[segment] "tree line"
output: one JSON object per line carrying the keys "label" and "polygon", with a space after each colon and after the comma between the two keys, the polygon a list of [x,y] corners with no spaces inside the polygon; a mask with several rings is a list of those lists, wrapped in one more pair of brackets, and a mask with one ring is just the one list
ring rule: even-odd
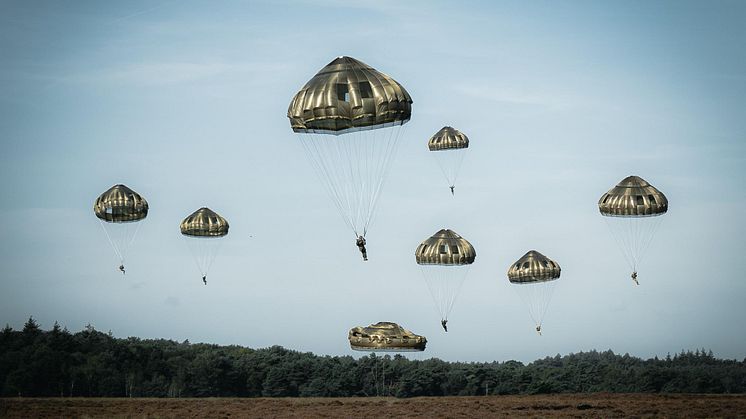
{"label": "tree line", "polygon": [[740,361],[715,358],[711,351],[697,350],[644,360],[634,356],[595,351],[544,358],[527,364],[515,361],[480,363],[448,362],[437,359],[411,360],[399,355],[367,355],[356,359],[350,356],[321,356],[286,349],[280,346],[258,349],[157,339],[119,338],[96,330],[90,325],[75,334],[55,323],[51,330],[43,331],[32,317],[19,332],[7,326],[0,332],[0,396],[91,397],[335,397],[388,395],[399,397],[607,392],[742,393],[746,391],[746,359]]}

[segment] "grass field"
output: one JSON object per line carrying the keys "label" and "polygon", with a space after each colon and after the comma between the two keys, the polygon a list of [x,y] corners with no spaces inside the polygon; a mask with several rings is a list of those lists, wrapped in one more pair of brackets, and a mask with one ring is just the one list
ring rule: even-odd
{"label": "grass field", "polygon": [[413,398],[409,399],[381,398],[196,398],[188,399],[116,398],[0,398],[0,417],[7,418],[120,418],[167,417],[190,418],[283,417],[309,418],[318,417],[420,417],[424,418],[437,417],[594,417],[746,417],[746,395],[667,395],[598,393],[587,394],[516,396]]}

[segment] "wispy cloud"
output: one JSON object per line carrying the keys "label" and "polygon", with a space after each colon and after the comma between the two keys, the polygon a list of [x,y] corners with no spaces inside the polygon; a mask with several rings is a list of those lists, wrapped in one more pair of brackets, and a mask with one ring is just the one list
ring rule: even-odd
{"label": "wispy cloud", "polygon": [[208,62],[201,63],[191,62],[143,62],[124,65],[125,66],[97,70],[92,72],[64,75],[56,77],[58,82],[78,84],[83,83],[107,83],[150,86],[159,85],[172,85],[188,83],[233,75],[250,74],[254,75],[259,74],[272,74],[289,68],[285,63],[246,63]]}
{"label": "wispy cloud", "polygon": [[511,86],[506,84],[502,85],[477,83],[457,84],[453,86],[453,90],[457,93],[470,98],[486,101],[512,105],[517,105],[535,107],[542,107],[554,110],[564,110],[575,107],[578,103],[578,99],[564,93],[550,92],[540,92],[530,89]]}

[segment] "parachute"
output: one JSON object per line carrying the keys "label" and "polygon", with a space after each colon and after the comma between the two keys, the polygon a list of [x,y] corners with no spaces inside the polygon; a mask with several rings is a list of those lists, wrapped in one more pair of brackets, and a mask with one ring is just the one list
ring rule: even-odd
{"label": "parachute", "polygon": [[558,264],[537,251],[531,250],[513,264],[512,264],[507,273],[508,278],[523,301],[528,307],[530,317],[536,325],[536,329],[541,335],[541,326],[552,297],[556,280],[560,277],[561,269]]}
{"label": "parachute", "polygon": [[642,259],[645,255],[662,220],[660,216],[666,213],[668,209],[668,200],[663,193],[638,176],[628,176],[602,196],[598,202],[599,211],[603,216],[632,271],[632,278],[637,284],[637,270]]}
{"label": "parachute", "polygon": [[220,239],[228,234],[229,226],[228,222],[222,217],[208,208],[202,207],[187,217],[181,222],[180,227],[181,234],[185,237],[189,249],[206,284],[206,277],[210,268],[214,261],[222,242]]}
{"label": "parachute", "polygon": [[356,237],[365,236],[372,221],[385,178],[396,150],[402,127],[410,119],[412,99],[403,86],[390,77],[351,57],[338,57],[318,72],[292,99],[287,114],[293,131],[298,133],[307,155],[341,215]]}
{"label": "parachute", "polygon": [[415,254],[417,264],[419,264],[437,311],[441,317],[441,324],[447,332],[446,324],[453,306],[471,265],[475,261],[476,253],[474,247],[465,239],[450,229],[442,229],[421,243],[417,248]]}
{"label": "parachute", "polygon": [[467,136],[458,130],[446,125],[434,135],[428,142],[428,147],[431,152],[435,152],[434,155],[437,162],[450,187],[452,195],[454,193],[455,183],[461,167],[466,150],[469,146],[469,140]]}
{"label": "parachute", "polygon": [[425,350],[427,339],[423,336],[417,335],[392,322],[381,322],[365,327],[354,327],[349,331],[348,338],[352,350],[366,351],[410,352],[415,351],[420,352]]}
{"label": "parachute", "polygon": [[98,197],[94,204],[94,211],[120,263],[120,269],[124,274],[124,263],[129,249],[135,238],[140,226],[140,221],[146,218],[149,209],[147,201],[140,195],[124,185],[119,184],[112,187]]}

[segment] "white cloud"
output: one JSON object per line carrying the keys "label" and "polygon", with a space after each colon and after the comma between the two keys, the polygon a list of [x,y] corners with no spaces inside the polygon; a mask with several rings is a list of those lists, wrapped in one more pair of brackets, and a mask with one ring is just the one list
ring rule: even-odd
{"label": "white cloud", "polygon": [[487,84],[477,82],[466,84],[457,84],[453,86],[453,90],[462,95],[475,99],[506,104],[548,108],[554,110],[566,110],[575,107],[578,101],[576,97],[572,97],[564,93],[550,92],[539,92],[533,89],[505,85]]}
{"label": "white cloud", "polygon": [[172,85],[199,81],[236,74],[252,74],[255,78],[256,74],[269,73],[269,74],[286,69],[286,65],[278,63],[246,63],[208,62],[204,63],[186,62],[142,62],[108,69],[104,69],[90,73],[82,73],[61,77],[61,81],[72,83],[108,83],[151,86],[156,85]]}

